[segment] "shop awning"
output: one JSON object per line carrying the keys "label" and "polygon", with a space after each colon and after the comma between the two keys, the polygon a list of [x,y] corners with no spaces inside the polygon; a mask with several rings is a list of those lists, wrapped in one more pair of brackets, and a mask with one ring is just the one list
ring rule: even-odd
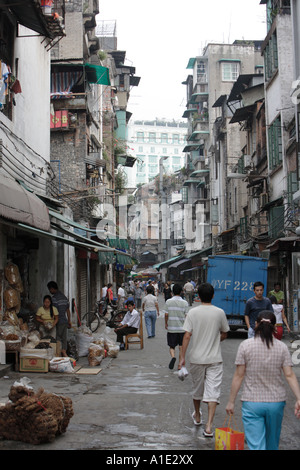
{"label": "shop awning", "polygon": [[177,260],[181,259],[182,257],[182,255],[178,255],[180,256],[176,256],[162,262],[154,265],[153,268],[157,269],[158,270],[170,264],[171,264]]}
{"label": "shop awning", "polygon": [[213,245],[202,250],[191,253],[188,255],[185,256],[190,259],[191,259],[197,256],[201,256],[205,255],[206,256],[212,253]]}
{"label": "shop awning", "polygon": [[88,82],[100,85],[111,85],[110,80],[109,73],[109,69],[106,67],[86,63],[84,66],[87,79]]}
{"label": "shop awning", "polygon": [[45,204],[33,193],[26,190],[23,186],[13,179],[1,174],[0,177],[0,216],[4,218],[12,221],[24,223],[30,226],[46,231],[50,231],[50,222],[48,210]]}
{"label": "shop awning", "polygon": [[202,268],[202,266],[197,266],[192,268],[191,268],[180,271],[181,276],[182,274],[198,270]]}
{"label": "shop awning", "polygon": [[300,238],[296,236],[293,236],[289,237],[284,237],[277,239],[270,244],[265,248],[270,249],[270,252],[281,251],[279,252],[286,251],[295,252],[299,250],[300,244]]}
{"label": "shop awning", "polygon": [[47,232],[43,230],[38,229],[22,223],[9,223],[9,224],[22,231],[28,232],[39,237],[44,237],[49,239],[55,241],[61,242],[68,245],[89,251],[97,252],[103,250],[103,248],[95,246],[95,244],[90,244],[86,242],[82,242],[76,239],[66,238],[51,232]]}
{"label": "shop awning", "polygon": [[182,259],[174,263],[169,266],[169,270],[176,269],[178,269],[180,266],[187,265],[191,266],[191,260],[189,259],[183,258],[185,259]]}
{"label": "shop awning", "polygon": [[49,209],[49,215],[56,218],[58,220],[68,225],[81,230],[95,234],[96,234],[96,229],[94,228],[85,227],[82,225],[64,216],[59,212]]}

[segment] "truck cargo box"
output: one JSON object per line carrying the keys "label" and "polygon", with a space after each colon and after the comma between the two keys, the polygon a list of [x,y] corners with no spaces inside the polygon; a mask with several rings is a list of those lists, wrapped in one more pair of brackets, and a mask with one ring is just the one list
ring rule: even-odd
{"label": "truck cargo box", "polygon": [[260,281],[265,285],[264,294],[266,296],[267,284],[267,274],[268,260],[263,258],[233,255],[216,255],[208,257],[208,261],[207,282],[213,285],[215,293],[212,303],[225,311],[230,327],[233,330],[240,328],[247,328],[245,322],[244,315],[245,305],[247,300],[254,296],[253,286],[255,282]]}

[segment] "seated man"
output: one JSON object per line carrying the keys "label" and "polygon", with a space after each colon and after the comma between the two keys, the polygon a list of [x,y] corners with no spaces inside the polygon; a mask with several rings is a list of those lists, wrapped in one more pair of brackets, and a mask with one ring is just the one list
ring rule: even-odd
{"label": "seated man", "polygon": [[125,350],[125,344],[123,338],[124,335],[133,334],[137,333],[138,329],[140,325],[140,314],[135,308],[134,301],[130,300],[126,303],[128,310],[121,323],[121,326],[114,330],[117,335],[117,339],[116,341],[120,343],[120,350]]}

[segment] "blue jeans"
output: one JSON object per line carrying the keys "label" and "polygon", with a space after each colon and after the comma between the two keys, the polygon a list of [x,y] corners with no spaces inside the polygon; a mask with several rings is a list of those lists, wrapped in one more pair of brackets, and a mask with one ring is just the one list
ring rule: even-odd
{"label": "blue jeans", "polygon": [[154,337],[155,335],[155,326],[157,315],[156,309],[155,311],[145,311],[144,317],[145,319],[145,324],[147,331],[148,337]]}
{"label": "blue jeans", "polygon": [[244,401],[242,404],[242,416],[246,440],[250,450],[278,450],[285,402],[256,402]]}

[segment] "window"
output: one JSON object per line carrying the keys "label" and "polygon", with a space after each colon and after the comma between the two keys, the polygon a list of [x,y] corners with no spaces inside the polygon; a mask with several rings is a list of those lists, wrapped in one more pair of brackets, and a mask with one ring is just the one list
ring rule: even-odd
{"label": "window", "polygon": [[265,77],[267,81],[271,78],[278,68],[278,57],[277,38],[276,31],[271,37],[265,49],[264,55],[265,69]]}
{"label": "window", "polygon": [[166,133],[162,133],[161,136],[161,143],[168,143],[168,134]]}
{"label": "window", "polygon": [[188,203],[188,188],[186,187],[182,187],[180,191],[182,196],[182,200],[184,204]]}
{"label": "window", "polygon": [[282,235],[283,234],[284,220],[284,206],[276,206],[271,208],[268,215],[269,221],[269,237],[272,238],[276,238]]}
{"label": "window", "polygon": [[179,138],[180,138],[179,134],[173,134],[173,144],[179,144]]}
{"label": "window", "polygon": [[172,159],[172,163],[175,164],[180,164],[181,162],[181,157],[173,157]]}
{"label": "window", "polygon": [[181,165],[174,165],[173,163],[172,167],[172,171],[175,172],[180,170],[181,169]]}
{"label": "window", "polygon": [[137,175],[136,177],[136,181],[137,185],[139,183],[146,183],[146,177],[143,173],[142,175]]}
{"label": "window", "polygon": [[272,171],[274,169],[282,163],[282,141],[281,120],[279,115],[275,120],[270,126],[268,130],[269,157],[269,167]]}
{"label": "window", "polygon": [[143,152],[143,146],[139,146],[138,148],[138,152]]}
{"label": "window", "polygon": [[293,194],[298,191],[298,186],[297,173],[296,171],[294,172],[290,172],[288,175],[287,181],[288,197],[288,201],[290,205],[293,201]]}
{"label": "window", "polygon": [[144,132],[137,132],[137,142],[144,142]]}
{"label": "window", "polygon": [[149,163],[152,163],[157,164],[157,156],[155,156],[151,155],[150,157],[149,155]]}
{"label": "window", "polygon": [[149,132],[149,142],[155,143],[156,141],[156,133],[154,132]]}
{"label": "window", "polygon": [[167,148],[163,148],[162,151],[163,154],[166,155],[167,155],[168,151],[167,153]]}
{"label": "window", "polygon": [[206,76],[206,72],[205,63],[204,61],[200,61],[198,62],[197,63],[197,82],[205,82],[207,81]]}
{"label": "window", "polygon": [[243,238],[247,238],[248,234],[248,223],[247,216],[240,218],[240,234]]}
{"label": "window", "polygon": [[155,147],[151,147],[150,150],[150,151],[153,155],[155,152]]}
{"label": "window", "polygon": [[238,62],[232,62],[228,61],[230,62],[222,62],[222,80],[225,81],[236,81],[239,75],[240,71],[240,63]]}
{"label": "window", "polygon": [[149,174],[154,175],[158,174],[158,166],[153,164],[149,164],[148,167]]}
{"label": "window", "polygon": [[137,165],[137,172],[140,173],[144,173],[145,171],[145,164],[143,162],[139,162]]}
{"label": "window", "polygon": [[174,154],[178,155],[179,154],[179,150],[176,146],[176,148],[174,148]]}

